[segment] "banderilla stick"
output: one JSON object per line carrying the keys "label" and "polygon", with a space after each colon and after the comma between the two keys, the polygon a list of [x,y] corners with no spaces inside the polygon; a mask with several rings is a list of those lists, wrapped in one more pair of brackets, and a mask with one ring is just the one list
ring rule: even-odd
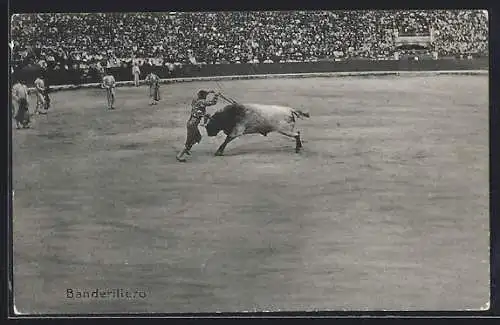
{"label": "banderilla stick", "polygon": [[[223,99],[232,104],[236,104],[237,102],[234,100],[230,98],[225,97],[220,91],[219,93],[219,97],[223,98]],[[220,81],[215,80],[216,83],[219,89],[222,90],[222,88],[219,82]]]}
{"label": "banderilla stick", "polygon": [[223,98],[223,99],[232,104],[236,104],[237,102],[234,100],[230,98],[225,97],[225,96],[220,93],[219,92],[219,97]]}

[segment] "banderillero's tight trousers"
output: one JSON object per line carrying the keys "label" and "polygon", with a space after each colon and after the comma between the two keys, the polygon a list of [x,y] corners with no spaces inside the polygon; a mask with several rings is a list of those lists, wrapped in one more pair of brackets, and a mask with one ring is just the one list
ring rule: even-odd
{"label": "banderillero's tight trousers", "polygon": [[187,136],[185,146],[186,150],[190,150],[194,144],[195,144],[200,142],[202,137],[200,132],[198,128],[198,126],[201,120],[201,117],[197,117],[191,116],[187,123]]}

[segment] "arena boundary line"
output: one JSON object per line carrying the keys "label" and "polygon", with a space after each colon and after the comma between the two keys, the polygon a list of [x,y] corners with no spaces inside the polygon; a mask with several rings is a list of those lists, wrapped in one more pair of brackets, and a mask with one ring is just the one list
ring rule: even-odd
{"label": "arena boundary line", "polygon": [[[161,79],[160,84],[167,84],[187,82],[206,81],[242,80],[265,79],[296,78],[331,77],[342,77],[359,76],[363,77],[378,76],[422,76],[445,75],[488,75],[489,70],[437,70],[433,71],[365,71],[343,72],[330,72],[308,73],[271,74],[249,75],[239,75],[200,77],[191,77],[177,78]],[[101,83],[89,83],[77,85],[56,85],[50,87],[51,91],[72,90],[90,88],[100,88]],[[120,81],[116,83],[118,87],[135,85],[133,81]],[[144,85],[145,81],[141,79],[140,84]],[[34,88],[29,88],[30,93],[34,91]]]}

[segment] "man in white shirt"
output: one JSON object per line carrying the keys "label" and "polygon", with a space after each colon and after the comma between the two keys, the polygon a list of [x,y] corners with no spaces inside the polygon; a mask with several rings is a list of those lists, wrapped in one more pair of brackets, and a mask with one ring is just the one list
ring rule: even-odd
{"label": "man in white shirt", "polygon": [[169,63],[168,61],[167,66],[169,73],[170,76],[173,75],[175,68],[174,64],[170,62]]}
{"label": "man in white shirt", "polygon": [[134,80],[134,84],[137,88],[139,86],[140,76],[140,74],[141,72],[137,62],[134,62],[132,69],[132,72]]}

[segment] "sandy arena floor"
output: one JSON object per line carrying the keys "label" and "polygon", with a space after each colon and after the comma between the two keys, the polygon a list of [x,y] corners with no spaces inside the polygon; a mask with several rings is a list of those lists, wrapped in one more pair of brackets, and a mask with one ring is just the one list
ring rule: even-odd
{"label": "sandy arena floor", "polygon": [[[488,157],[488,76],[441,76],[437,77],[408,77],[281,79],[220,82],[226,94],[244,102],[272,103],[294,106],[310,112],[312,118],[297,122],[305,145],[302,153],[294,154],[294,141],[278,134],[245,136],[229,144],[224,157],[212,156],[224,137],[204,138],[186,164],[174,160],[185,139],[185,126],[193,93],[201,88],[218,90],[216,82],[183,83],[161,86],[163,99],[158,106],[148,106],[147,87],[117,89],[117,111],[106,111],[104,90],[92,89],[52,93],[53,111],[37,118],[32,130],[13,130],[14,202],[14,291],[17,310],[28,313],[156,312],[189,312],[285,310],[434,310],[477,309],[489,300]],[[130,290],[131,299],[67,299],[67,289],[92,291],[97,288]]]}

